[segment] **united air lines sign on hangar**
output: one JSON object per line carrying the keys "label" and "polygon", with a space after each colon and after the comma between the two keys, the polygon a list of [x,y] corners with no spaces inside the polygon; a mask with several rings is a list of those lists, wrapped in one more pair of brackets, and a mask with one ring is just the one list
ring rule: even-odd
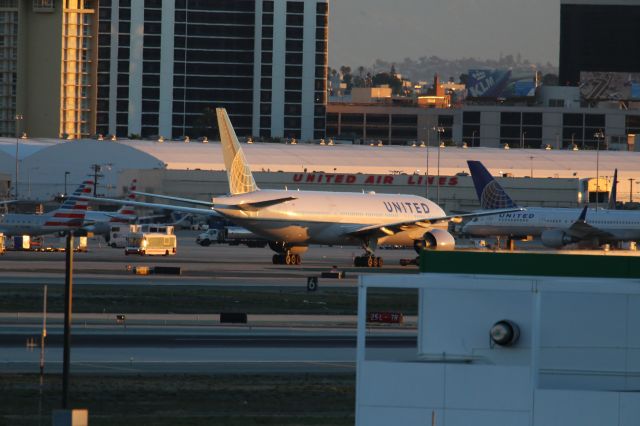
{"label": "united air lines sign on hangar", "polygon": [[392,186],[396,185],[407,186],[457,186],[459,182],[459,176],[428,176],[415,174],[411,175],[404,174],[390,175],[358,174],[340,174],[318,173],[294,173],[292,177],[292,184],[299,184],[330,185],[353,185],[365,187],[374,185],[377,186]]}

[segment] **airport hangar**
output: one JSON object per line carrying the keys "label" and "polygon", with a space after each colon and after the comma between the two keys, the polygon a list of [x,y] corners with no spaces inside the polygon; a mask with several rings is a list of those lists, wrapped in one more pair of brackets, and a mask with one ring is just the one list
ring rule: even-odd
{"label": "airport hangar", "polygon": [[[259,187],[292,190],[367,191],[418,194],[439,202],[448,211],[466,211],[479,208],[466,160],[481,160],[492,174],[506,176],[500,181],[516,201],[522,204],[555,207],[575,207],[587,196],[583,189],[586,180],[590,191],[595,191],[596,168],[600,168],[600,192],[608,191],[614,168],[619,168],[618,200],[638,200],[640,184],[634,185],[640,178],[640,152],[614,151],[573,151],[567,150],[475,148],[400,146],[375,146],[344,144],[326,145],[301,143],[293,145],[282,143],[242,143]],[[69,191],[93,173],[94,166],[101,166],[97,194],[121,197],[133,178],[138,179],[138,190],[206,200],[213,196],[228,193],[228,187],[219,143],[134,140],[103,141],[91,140],[61,141],[57,139],[28,139],[0,138],[0,175],[12,179],[15,175],[15,151],[18,143],[19,170],[18,185],[20,198],[45,201],[59,194]],[[5,181],[2,188],[11,188],[12,184]],[[7,191],[4,195],[8,198],[14,191]],[[427,156],[429,181],[427,186]]]}

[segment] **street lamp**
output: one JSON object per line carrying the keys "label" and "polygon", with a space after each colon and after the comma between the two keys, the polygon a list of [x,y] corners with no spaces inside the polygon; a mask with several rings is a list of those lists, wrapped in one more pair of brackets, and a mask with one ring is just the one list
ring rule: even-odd
{"label": "street lamp", "polygon": [[524,130],[521,135],[522,135],[521,144],[521,148],[524,149],[525,145],[525,139],[526,133]]}
{"label": "street lamp", "polygon": [[597,142],[596,151],[596,212],[597,212],[599,200],[599,154],[600,140],[606,137],[601,129],[594,133],[594,139],[595,137]]}
{"label": "street lamp", "polygon": [[67,194],[67,183],[68,177],[70,174],[70,172],[69,171],[65,171],[64,174],[64,191],[63,195],[66,200]]}
{"label": "street lamp", "polygon": [[429,196],[429,159],[430,139],[430,129],[426,129],[427,138],[426,153],[427,153],[426,157],[427,157],[426,178],[426,197],[428,200]]}
{"label": "street lamp", "polygon": [[[630,186],[629,197],[629,202],[631,203],[633,202],[632,198],[633,190],[633,178],[628,178]],[[614,183],[615,185],[615,182]]]}
{"label": "street lamp", "polygon": [[529,156],[530,160],[530,177],[533,178],[533,162],[534,156]]}
{"label": "street lamp", "polygon": [[19,170],[19,122],[23,120],[24,116],[21,114],[15,114],[15,133],[16,137],[15,170],[15,199],[18,200],[18,192]]}
{"label": "street lamp", "polygon": [[472,132],[472,141],[471,146],[474,147],[475,147],[475,136],[477,133],[476,129],[475,131],[474,129]]}
{"label": "street lamp", "polygon": [[441,141],[441,136],[445,130],[442,126],[436,126],[432,128],[438,133],[438,143],[437,166],[437,200],[437,204],[440,205],[440,152],[444,145]]}

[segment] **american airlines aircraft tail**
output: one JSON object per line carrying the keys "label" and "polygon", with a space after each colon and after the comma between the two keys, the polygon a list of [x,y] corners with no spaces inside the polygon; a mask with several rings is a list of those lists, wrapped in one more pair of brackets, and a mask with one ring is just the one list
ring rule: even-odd
{"label": "american airlines aircraft tail", "polygon": [[217,108],[216,110],[225,167],[227,172],[230,194],[233,195],[243,194],[259,190],[256,184],[243,152],[241,148],[233,127],[227,114],[225,109],[221,108]]}
{"label": "american airlines aircraft tail", "polygon": [[44,223],[44,227],[55,227],[76,228],[82,226],[88,206],[88,199],[81,196],[91,194],[92,181],[85,181],[67,198],[59,208],[44,215],[47,219]]}
{"label": "american airlines aircraft tail", "polygon": [[[135,220],[137,217],[134,207],[131,205],[122,205],[115,214],[108,215],[110,216],[109,222],[114,223],[129,223]],[[135,192],[137,189],[137,179],[132,179],[126,198],[131,201],[135,201],[136,197]]]}
{"label": "american airlines aircraft tail", "polygon": [[516,203],[512,200],[503,188],[493,177],[483,165],[481,162],[469,160],[468,164],[474,184],[482,209],[489,209],[512,208],[517,207]]}

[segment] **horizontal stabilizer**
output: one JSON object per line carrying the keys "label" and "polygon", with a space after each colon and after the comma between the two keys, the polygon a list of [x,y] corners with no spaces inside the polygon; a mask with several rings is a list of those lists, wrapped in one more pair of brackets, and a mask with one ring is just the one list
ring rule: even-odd
{"label": "horizontal stabilizer", "polygon": [[285,197],[281,198],[245,203],[241,203],[234,205],[230,206],[236,206],[240,209],[250,211],[257,210],[280,204],[289,201],[295,200],[297,197]]}

